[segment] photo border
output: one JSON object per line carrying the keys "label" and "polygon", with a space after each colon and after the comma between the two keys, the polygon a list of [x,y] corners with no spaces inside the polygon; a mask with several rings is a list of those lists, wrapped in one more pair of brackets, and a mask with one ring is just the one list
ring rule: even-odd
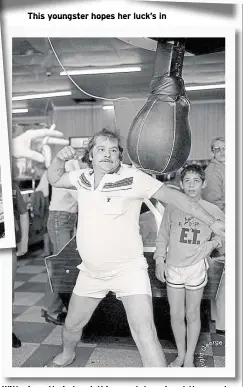
{"label": "photo border", "polygon": [[[235,330],[231,330],[235,325],[235,301],[235,287],[226,286],[226,302],[227,306],[226,323],[226,367],[222,368],[193,368],[187,369],[180,368],[176,369],[176,376],[173,368],[126,368],[126,374],[123,368],[82,368],[82,373],[79,368],[59,368],[57,373],[56,369],[46,368],[20,368],[12,367],[12,358],[8,340],[11,334],[10,330],[11,324],[5,322],[5,326],[4,345],[5,349],[4,366],[4,375],[7,377],[16,377],[20,378],[29,377],[44,378],[85,378],[89,377],[94,378],[167,378],[233,378],[235,375]],[[159,34],[163,36],[192,37],[226,37],[226,97],[225,101],[226,123],[225,131],[226,135],[227,150],[226,175],[226,196],[227,200],[226,213],[227,234],[226,247],[226,257],[231,257],[229,266],[226,262],[227,267],[226,284],[235,284],[235,260],[231,258],[235,256],[235,102],[235,30],[232,28],[214,28],[210,27],[204,28],[178,28],[172,27],[165,30],[161,28]],[[91,27],[82,32],[77,27],[71,26],[66,30],[65,36],[59,33],[59,29],[54,29],[50,26],[46,31],[46,36],[67,38],[70,37],[99,37],[96,30]],[[18,36],[31,37],[40,37],[39,30],[35,24],[33,29],[26,28],[22,26],[11,27],[11,34],[8,34],[8,40]],[[144,33],[144,26],[140,25],[135,31],[131,23],[130,29],[123,30],[122,37],[143,37]],[[146,23],[146,36],[158,36],[158,27],[157,23]],[[112,32],[108,29],[101,37],[111,37],[120,36],[119,27],[113,27]],[[11,316],[11,310],[12,308],[10,298],[6,296],[4,310],[8,311],[6,315]],[[9,286],[9,279],[7,274],[4,278],[4,286]],[[11,265],[7,262],[5,272],[10,273],[11,269]],[[8,51],[8,55],[12,55],[12,51]],[[11,47],[8,42],[7,47]],[[11,63],[10,58],[7,60]]]}

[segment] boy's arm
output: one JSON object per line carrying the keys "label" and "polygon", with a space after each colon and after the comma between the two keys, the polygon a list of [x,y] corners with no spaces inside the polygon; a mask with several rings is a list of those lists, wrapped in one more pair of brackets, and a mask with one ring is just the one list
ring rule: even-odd
{"label": "boy's arm", "polygon": [[225,254],[225,242],[226,241],[222,240],[217,236],[214,236],[212,239],[212,241],[218,240],[219,238],[220,240],[220,243],[217,244],[210,253],[212,253],[215,249],[217,250],[216,255],[216,256],[221,255],[219,256],[224,256]]}
{"label": "boy's arm", "polygon": [[66,188],[73,189],[75,188],[71,182],[69,178],[69,173],[65,173],[65,162],[72,159],[77,159],[78,155],[77,157],[75,150],[72,147],[68,146],[59,151],[56,156],[53,160],[49,168],[48,167],[47,176],[48,180],[51,185],[58,188]]}
{"label": "boy's arm", "polygon": [[153,195],[153,198],[166,203],[174,205],[183,211],[187,213],[200,220],[211,228],[214,233],[223,237],[225,236],[225,226],[223,221],[217,220],[211,215],[199,204],[186,195],[172,188],[170,188],[164,185]]}
{"label": "boy's arm", "polygon": [[200,253],[205,257],[209,256],[212,252],[212,251],[221,247],[222,247],[222,240],[217,236],[216,236],[211,239],[212,240],[206,241],[201,245],[201,248]]}

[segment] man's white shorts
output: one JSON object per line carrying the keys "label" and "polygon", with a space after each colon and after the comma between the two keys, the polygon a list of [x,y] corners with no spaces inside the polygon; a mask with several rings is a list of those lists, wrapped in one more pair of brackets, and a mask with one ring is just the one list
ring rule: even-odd
{"label": "man's white shorts", "polygon": [[91,277],[88,273],[84,271],[80,271],[74,288],[73,293],[79,296],[88,297],[100,298],[104,298],[108,293],[110,291],[115,293],[117,298],[131,295],[144,294],[152,296],[150,282],[147,269],[139,269],[134,271],[124,271],[111,278],[97,278]]}
{"label": "man's white shorts", "polygon": [[207,283],[208,278],[207,273],[208,266],[207,259],[203,259],[196,264],[185,267],[175,267],[170,265],[166,265],[166,281],[167,285],[176,288],[184,288],[190,290],[196,290],[204,287]]}

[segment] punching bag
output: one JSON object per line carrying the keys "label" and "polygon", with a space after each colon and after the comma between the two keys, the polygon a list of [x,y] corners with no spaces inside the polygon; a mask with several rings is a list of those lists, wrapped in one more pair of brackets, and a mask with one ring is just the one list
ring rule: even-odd
{"label": "punching bag", "polygon": [[172,172],[181,168],[189,156],[191,144],[191,136],[188,117],[190,104],[185,92],[184,82],[181,76],[185,49],[185,43],[180,41],[170,43],[161,41],[158,42],[154,68],[153,78],[150,84],[150,94],[146,103],[137,115],[133,121],[128,135],[127,144],[127,149],[130,160],[137,168],[149,173],[158,175]]}

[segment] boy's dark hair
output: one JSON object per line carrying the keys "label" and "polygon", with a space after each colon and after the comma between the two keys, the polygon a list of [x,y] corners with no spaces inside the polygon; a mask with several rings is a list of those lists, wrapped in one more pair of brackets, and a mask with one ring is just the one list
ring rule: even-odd
{"label": "boy's dark hair", "polygon": [[110,139],[116,139],[118,142],[119,155],[119,159],[122,160],[122,157],[123,149],[120,143],[120,139],[119,135],[115,132],[111,131],[107,129],[102,129],[102,130],[94,134],[89,141],[84,153],[84,155],[82,159],[82,161],[86,163],[90,166],[92,165],[92,162],[90,161],[90,157],[89,157],[92,150],[96,143],[96,139],[99,137],[106,137]]}
{"label": "boy's dark hair", "polygon": [[202,167],[196,164],[190,164],[192,165],[188,165],[183,168],[180,174],[180,180],[183,182],[185,176],[188,172],[192,172],[198,174],[203,182],[205,181],[205,173]]}

